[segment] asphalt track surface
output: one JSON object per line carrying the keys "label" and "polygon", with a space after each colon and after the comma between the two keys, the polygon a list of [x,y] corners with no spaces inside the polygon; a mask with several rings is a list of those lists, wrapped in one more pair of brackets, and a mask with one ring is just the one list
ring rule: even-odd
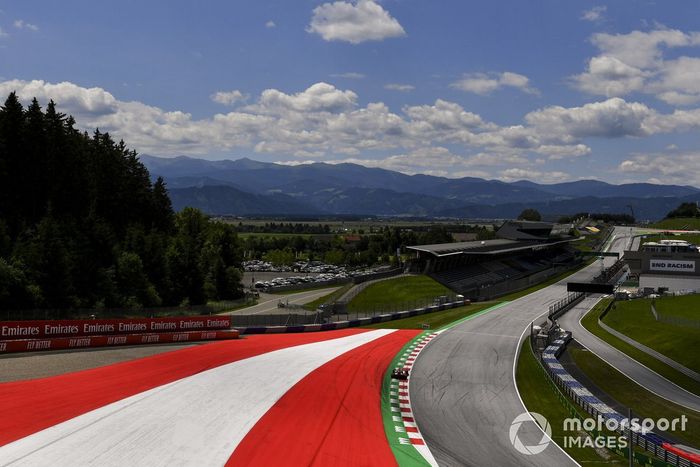
{"label": "asphalt track surface", "polygon": [[[588,281],[601,270],[597,262],[558,283],[510,303],[493,311],[462,323],[442,333],[424,351],[414,367],[411,379],[412,404],[416,421],[432,453],[440,465],[451,466],[461,465],[548,466],[577,465],[553,442],[540,454],[524,455],[515,450],[509,438],[510,425],[515,417],[525,411],[513,381],[513,369],[522,340],[530,322],[536,321],[545,315],[549,305],[566,295],[565,283],[571,281]],[[573,336],[600,356],[654,392],[666,394],[668,399],[687,407],[697,408],[698,397],[669,382],[603,342],[590,342],[588,337],[595,338],[578,324],[581,315],[592,307],[599,298],[589,298],[558,321],[563,328],[573,331]],[[621,253],[637,242],[629,228],[616,228],[609,250]],[[536,446],[542,439],[542,431],[533,423],[524,423],[516,434],[525,446]],[[605,257],[605,265],[609,267],[616,259]]]}
{"label": "asphalt track surface", "polygon": [[0,435],[0,465],[224,465],[315,465],[391,465],[395,463],[383,430],[379,400],[382,376],[392,358],[418,331],[364,330],[345,330],[308,334],[261,336],[194,347],[118,364],[49,378],[0,384],[0,416],[4,423]]}
{"label": "asphalt track surface", "polygon": [[[410,381],[410,390],[414,416],[426,442],[439,465],[450,466],[564,466],[577,464],[553,442],[541,453],[528,455],[520,453],[513,447],[509,435],[512,421],[526,410],[517,391],[514,380],[514,365],[520,347],[531,322],[545,317],[550,305],[566,296],[566,282],[589,281],[601,270],[597,262],[559,282],[507,304],[492,311],[461,323],[443,332],[424,349],[414,367]],[[533,422],[525,422],[516,433],[525,446],[535,446],[541,443],[544,432]],[[626,248],[628,239],[613,241],[613,248]],[[614,262],[614,258],[607,258],[608,263]]]}
{"label": "asphalt track surface", "polygon": [[[290,310],[286,308],[278,308],[278,302],[281,301],[291,304],[302,305],[313,301],[338,289],[338,286],[329,288],[317,289],[301,292],[285,295],[261,294],[261,302],[253,306],[239,309],[221,314],[239,314],[243,315],[258,314],[287,314]],[[300,311],[291,309],[291,312]]]}

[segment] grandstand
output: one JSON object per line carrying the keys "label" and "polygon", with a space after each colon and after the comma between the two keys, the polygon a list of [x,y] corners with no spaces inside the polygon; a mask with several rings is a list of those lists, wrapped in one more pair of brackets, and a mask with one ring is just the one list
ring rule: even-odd
{"label": "grandstand", "polygon": [[513,291],[525,288],[564,269],[572,267],[578,260],[574,250],[568,244],[575,239],[568,234],[570,226],[540,222],[508,221],[497,232],[497,239],[491,240],[428,245],[417,245],[407,247],[416,253],[411,266],[413,270],[427,274],[454,291],[474,300],[488,299]]}

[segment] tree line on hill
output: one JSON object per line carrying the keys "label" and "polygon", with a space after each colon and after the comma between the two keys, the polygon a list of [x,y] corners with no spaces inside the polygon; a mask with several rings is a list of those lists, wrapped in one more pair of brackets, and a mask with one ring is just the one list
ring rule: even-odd
{"label": "tree line on hill", "polygon": [[247,259],[262,259],[277,264],[292,264],[296,259],[320,260],[329,264],[358,266],[379,263],[393,263],[396,259],[396,251],[405,252],[405,247],[412,245],[449,243],[454,241],[452,232],[475,233],[478,241],[495,238],[495,231],[484,226],[446,225],[434,225],[427,227],[405,228],[398,226],[383,226],[379,228],[372,228],[372,233],[366,233],[362,228],[352,235],[336,235],[331,238],[320,238],[299,236],[281,237],[250,236],[241,241]]}
{"label": "tree line on hill", "polygon": [[199,211],[189,208],[175,215],[163,179],[152,183],[145,167],[123,141],[116,142],[107,134],[96,130],[92,135],[78,130],[74,119],[57,111],[52,101],[44,112],[35,98],[25,109],[15,94],[11,93],[0,109],[0,309],[123,307],[200,304],[212,299],[229,299],[242,296],[240,264],[242,252],[234,227],[212,222]]}
{"label": "tree line on hill", "polygon": [[700,217],[700,210],[697,204],[692,202],[687,202],[681,204],[675,209],[669,212],[666,216],[666,218],[696,218]]}

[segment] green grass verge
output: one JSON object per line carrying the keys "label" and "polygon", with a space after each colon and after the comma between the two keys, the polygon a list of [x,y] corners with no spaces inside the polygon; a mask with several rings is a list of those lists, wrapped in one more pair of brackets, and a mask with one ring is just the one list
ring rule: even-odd
{"label": "green grass verge", "polygon": [[671,297],[662,297],[655,300],[655,307],[660,316],[667,316],[700,321],[700,295],[685,295],[687,296]]}
{"label": "green grass verge", "polygon": [[352,312],[359,311],[369,311],[386,307],[392,307],[398,304],[412,302],[421,302],[426,303],[437,296],[453,294],[450,290],[430,277],[422,275],[405,276],[373,283],[363,290],[348,303],[348,311]]}
{"label": "green grass verge", "polygon": [[237,233],[238,238],[245,239],[252,237],[263,238],[290,238],[297,237],[308,238],[318,234],[291,233],[271,233],[247,232]]}
{"label": "green grass verge", "polygon": [[647,226],[653,228],[663,229],[680,230],[700,230],[700,218],[674,218],[672,219],[665,219],[661,221],[654,224]]}
{"label": "green grass verge", "polygon": [[401,420],[396,421],[393,417],[400,417],[400,412],[396,412],[392,411],[392,407],[399,407],[391,404],[391,390],[398,392],[398,382],[392,380],[391,375],[392,370],[400,364],[398,363],[405,361],[403,355],[411,350],[415,347],[417,342],[425,333],[420,333],[400,350],[387,368],[383,380],[381,398],[381,409],[386,436],[397,462],[400,466],[421,467],[429,467],[429,465],[415,448],[410,444],[402,444],[399,440],[400,437],[407,438],[406,434],[397,432],[395,426],[404,427]]}
{"label": "green grass verge", "polygon": [[365,326],[363,327],[370,329],[421,329],[422,324],[428,324],[430,329],[438,329],[457,322],[465,318],[475,315],[475,314],[494,307],[499,302],[481,302],[481,303],[469,305],[444,311],[438,311],[417,316]]}
{"label": "green grass verge", "polygon": [[377,329],[415,329],[420,328],[423,323],[428,324],[431,329],[437,329],[468,317],[482,311],[506,302],[515,300],[536,291],[558,282],[581,269],[579,268],[574,270],[565,272],[541,283],[519,292],[512,293],[492,301],[476,302],[468,306],[454,309],[436,312],[409,318],[366,326],[366,328]]}
{"label": "green grass verge", "polygon": [[303,306],[306,310],[314,311],[321,305],[327,302],[331,301],[336,300],[353,287],[354,283],[348,283],[336,290],[328,294],[318,298],[308,303]]}
{"label": "green grass verge", "polygon": [[657,242],[660,240],[683,240],[687,241],[696,245],[700,244],[700,234],[669,235],[665,235],[657,234],[655,235],[647,235],[642,239],[642,243],[651,242]]}
{"label": "green grass verge", "polygon": [[[700,328],[670,324],[664,322],[656,321],[651,311],[652,300],[646,299],[616,302],[615,307],[605,317],[603,322],[614,329],[655,350],[692,370],[700,371],[700,352],[697,352],[697,344],[700,340]],[[671,315],[700,321],[700,294],[695,296],[667,297],[655,300],[657,311],[661,308],[661,315]]]}
{"label": "green grass verge", "polygon": [[571,347],[567,350],[577,367],[599,388],[621,404],[632,409],[634,416],[642,418],[651,418],[655,420],[662,418],[672,419],[687,416],[688,422],[685,431],[677,430],[671,433],[679,439],[692,446],[700,446],[700,413],[684,408],[659,397],[648,391],[631,380],[586,349],[579,349]]}
{"label": "green grass verge", "polygon": [[[518,390],[528,411],[541,414],[548,420],[552,428],[552,439],[572,457],[582,465],[589,466],[618,466],[623,467],[628,465],[626,460],[612,452],[585,447],[564,447],[563,436],[570,436],[574,434],[563,432],[564,420],[573,416],[572,409],[585,419],[588,415],[575,408],[574,402],[564,395],[558,392],[543,371],[532,352],[529,340],[526,340],[521,349],[516,372],[516,381]],[[559,401],[558,398],[565,398]]]}
{"label": "green grass verge", "polygon": [[[700,394],[700,385],[699,383],[662,362],[620,339],[607,332],[598,324],[598,320],[608,303],[610,299],[600,301],[581,321],[581,324],[590,332],[606,342],[674,383],[695,394]],[[642,319],[640,316],[634,319]]]}

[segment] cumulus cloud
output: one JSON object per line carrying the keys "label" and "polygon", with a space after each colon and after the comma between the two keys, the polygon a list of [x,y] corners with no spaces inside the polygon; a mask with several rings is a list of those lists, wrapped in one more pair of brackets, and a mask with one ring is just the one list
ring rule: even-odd
{"label": "cumulus cloud", "polygon": [[504,87],[512,87],[520,90],[526,93],[538,95],[540,91],[530,86],[529,78],[518,73],[508,72],[497,73],[475,73],[465,74],[463,78],[449,85],[456,89],[481,95],[488,95],[495,91]]}
{"label": "cumulus cloud", "polygon": [[274,28],[276,27],[276,23],[274,21],[270,20],[266,22],[265,25],[266,28]]}
{"label": "cumulus cloud", "polygon": [[358,0],[354,2],[338,1],[331,3],[325,3],[315,8],[307,32],[318,34],[326,41],[342,41],[357,44],[367,41],[379,41],[387,38],[400,37],[406,34],[403,28],[396,19],[392,17],[381,5],[372,0]]}
{"label": "cumulus cloud", "polygon": [[514,168],[511,168],[500,171],[499,175],[499,179],[508,182],[516,181],[525,179],[536,180],[541,183],[554,183],[563,182],[571,179],[570,175],[564,172],[558,171],[549,171],[549,172],[530,169]]}
{"label": "cumulus cloud", "polygon": [[33,31],[37,31],[40,29],[37,25],[30,23],[23,21],[25,20],[17,19],[19,20],[15,20],[13,24],[15,28],[20,29],[25,29]]}
{"label": "cumulus cloud", "polygon": [[383,85],[385,89],[390,90],[404,92],[409,92],[414,90],[415,86],[408,84],[390,83],[390,84]]}
{"label": "cumulus cloud", "polygon": [[599,22],[605,19],[604,15],[607,10],[607,6],[597,6],[587,10],[582,13],[581,18],[583,20],[591,22]]}
{"label": "cumulus cloud", "polygon": [[613,138],[627,136],[642,136],[652,133],[646,125],[647,119],[655,115],[654,111],[640,103],[629,103],[620,98],[612,98],[605,101],[587,104],[580,107],[567,108],[559,106],[553,106],[529,113],[525,117],[526,122],[536,129],[537,133],[546,137],[565,142],[588,137],[602,137]]}
{"label": "cumulus cloud", "polygon": [[642,154],[634,154],[629,158],[620,163],[618,167],[618,171],[627,175],[634,174],[648,177],[647,181],[655,183],[689,184],[695,186],[700,186],[700,152],[687,152],[670,154],[664,153]]}
{"label": "cumulus cloud", "polygon": [[211,95],[210,99],[215,102],[224,105],[233,105],[240,102],[247,100],[249,96],[245,95],[241,91],[237,90],[233,90],[231,91],[219,91]]}
{"label": "cumulus cloud", "polygon": [[[306,160],[363,159],[383,159],[382,166],[410,173],[424,172],[428,170],[461,173],[492,167],[530,168],[532,158],[553,160],[586,156],[591,150],[586,144],[588,138],[642,137],[657,134],[700,130],[700,109],[679,110],[669,113],[660,113],[642,104],[614,98],[577,107],[549,106],[527,114],[521,124],[504,126],[486,120],[456,103],[440,99],[431,104],[405,106],[399,111],[393,111],[381,101],[362,105],[356,92],[321,82],[293,94],[276,89],[266,89],[249,103],[226,113],[218,113],[209,118],[196,119],[184,111],[167,111],[141,102],[120,100],[101,87],[86,88],[67,82],[59,83],[13,80],[0,83],[0,96],[16,90],[25,104],[34,96],[44,105],[50,98],[57,102],[60,111],[74,115],[82,128],[89,130],[97,127],[127,141],[137,151],[157,155],[218,153],[239,149]],[[240,98],[234,91],[226,91],[234,97],[220,98],[225,104]]]}
{"label": "cumulus cloud", "polygon": [[354,79],[363,79],[367,76],[366,75],[361,73],[355,72],[344,72],[346,73],[341,73],[331,74],[330,76],[335,78]]}
{"label": "cumulus cloud", "polygon": [[689,105],[700,101],[700,83],[694,78],[700,70],[700,58],[684,56],[664,60],[664,52],[671,48],[700,46],[700,32],[685,33],[679,30],[659,29],[649,32],[633,31],[627,34],[614,34],[600,33],[592,36],[591,41],[599,50],[600,54],[589,59],[586,72],[571,77],[572,84],[578,89],[590,94],[608,96],[622,96],[635,92],[650,94],[663,101],[672,105]]}

